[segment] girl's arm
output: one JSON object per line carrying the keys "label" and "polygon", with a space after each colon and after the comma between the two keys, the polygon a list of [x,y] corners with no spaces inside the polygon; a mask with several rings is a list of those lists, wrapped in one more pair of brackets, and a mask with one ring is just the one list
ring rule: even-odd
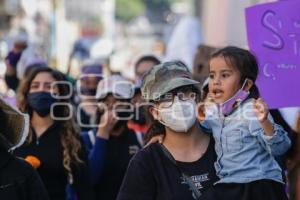
{"label": "girl's arm", "polygon": [[262,99],[259,99],[254,101],[254,111],[256,116],[258,120],[251,120],[250,123],[250,132],[253,134],[257,134],[258,137],[260,141],[265,148],[265,149],[269,151],[272,155],[277,156],[284,154],[289,148],[291,146],[291,142],[286,131],[279,125],[275,123],[269,112],[268,106],[266,104]]}

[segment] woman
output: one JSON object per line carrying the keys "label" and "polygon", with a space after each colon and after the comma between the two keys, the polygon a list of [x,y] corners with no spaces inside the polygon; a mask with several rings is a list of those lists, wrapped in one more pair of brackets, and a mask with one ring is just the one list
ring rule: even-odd
{"label": "woman", "polygon": [[174,61],[176,62],[167,62],[156,66],[149,71],[144,77],[142,84],[142,96],[152,104],[149,111],[155,121],[150,129],[160,132],[161,128],[165,136],[162,144],[156,143],[150,145],[139,152],[131,161],[121,187],[118,198],[119,200],[132,199],[179,199],[210,199],[212,185],[217,179],[214,169],[215,154],[213,140],[210,136],[202,132],[196,119],[197,104],[199,100],[200,93],[197,87],[198,82],[194,81],[191,74],[183,63]]}
{"label": "woman", "polygon": [[[18,92],[18,102],[20,110],[30,115],[30,132],[27,138],[27,142],[15,151],[15,154],[28,160],[35,160],[35,166],[45,185],[51,199],[60,200],[66,199],[67,194],[74,193],[66,192],[66,188],[72,189],[79,199],[93,199],[89,179],[86,154],[81,143],[78,132],[75,128],[73,119],[63,120],[58,119],[66,118],[71,114],[68,106],[69,104],[67,97],[70,88],[67,88],[67,84],[53,84],[57,81],[65,81],[64,76],[59,72],[46,67],[34,69],[24,80],[21,84]],[[55,106],[51,106],[55,103],[65,103]]]}
{"label": "woman", "polygon": [[92,180],[94,184],[95,192],[97,200],[108,199],[116,199],[119,190],[130,160],[141,147],[137,136],[134,131],[128,128],[127,125],[128,120],[132,114],[133,107],[130,103],[130,99],[133,93],[133,89],[131,83],[121,76],[117,75],[113,75],[100,81],[97,91],[96,98],[99,100],[97,112],[97,117],[98,128],[81,134],[84,142],[89,152],[89,157]]}

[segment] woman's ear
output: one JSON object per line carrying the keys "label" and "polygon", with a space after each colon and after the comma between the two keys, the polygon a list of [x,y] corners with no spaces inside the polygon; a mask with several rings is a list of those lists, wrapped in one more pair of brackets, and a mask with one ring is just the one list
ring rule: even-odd
{"label": "woman's ear", "polygon": [[245,92],[246,91],[249,91],[254,84],[253,80],[249,79],[246,79],[246,83],[244,87]]}
{"label": "woman's ear", "polygon": [[149,112],[152,116],[154,119],[154,120],[158,120],[159,118],[158,110],[156,109],[154,108],[156,107],[150,106],[149,108]]}

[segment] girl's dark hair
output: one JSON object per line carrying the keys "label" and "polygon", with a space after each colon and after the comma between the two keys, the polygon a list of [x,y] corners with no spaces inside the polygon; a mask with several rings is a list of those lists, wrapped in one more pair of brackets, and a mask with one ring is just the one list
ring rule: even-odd
{"label": "girl's dark hair", "polygon": [[249,51],[244,49],[232,46],[228,46],[219,50],[212,54],[211,59],[218,57],[223,57],[228,65],[232,65],[240,72],[241,76],[240,84],[242,85],[244,82],[246,78],[252,80],[254,84],[253,85],[250,90],[250,93],[249,98],[254,98],[256,99],[260,97],[259,91],[255,83],[256,80],[258,75],[259,71],[257,60],[255,56]]}
{"label": "girl's dark hair", "polygon": [[152,116],[149,110],[153,105],[149,105],[151,106],[147,106],[143,108],[147,110],[145,112],[148,117],[150,126],[148,130],[145,135],[145,144],[147,144],[151,139],[152,138],[159,135],[165,135],[166,133],[165,126],[162,124]]}
{"label": "girl's dark hair", "polygon": [[[70,119],[66,120],[62,123],[61,134],[61,141],[63,148],[63,165],[67,173],[70,182],[72,182],[73,178],[72,166],[75,166],[83,163],[80,158],[80,154],[82,147],[80,140],[79,132],[79,128],[76,124],[73,117]],[[29,92],[31,83],[38,74],[44,72],[48,73],[57,81],[67,81],[66,76],[60,72],[52,69],[48,67],[38,67],[30,71],[30,72],[22,81],[18,89],[17,95],[18,105],[19,109],[24,113],[28,113],[31,118],[33,111],[27,101],[27,96]],[[69,116],[70,109],[66,106],[57,106],[54,110],[54,115],[57,117],[64,117]],[[57,84],[59,96],[67,96],[70,92],[70,88],[65,84]],[[26,142],[32,142],[32,131],[30,131]],[[59,99],[60,102],[70,103],[69,99]]]}
{"label": "girl's dark hair", "polygon": [[[157,101],[151,101],[149,106],[145,107],[147,116],[150,120],[150,127],[147,132],[145,136],[145,143],[148,143],[151,139],[153,137],[159,135],[165,135],[166,133],[165,126],[162,124],[157,120],[155,120],[149,110],[149,108],[154,106],[154,104],[159,102],[159,100]],[[178,91],[181,91],[186,88],[191,88],[193,92],[196,92],[197,96],[197,101],[199,101],[201,92],[200,93],[200,88],[194,85],[190,85],[188,86],[184,86],[173,89],[170,93]]]}

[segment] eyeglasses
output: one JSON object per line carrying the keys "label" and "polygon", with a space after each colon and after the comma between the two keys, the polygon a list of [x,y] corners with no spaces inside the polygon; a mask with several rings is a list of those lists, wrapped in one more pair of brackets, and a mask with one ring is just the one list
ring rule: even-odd
{"label": "eyeglasses", "polygon": [[160,108],[168,108],[172,106],[174,102],[175,96],[177,96],[180,101],[195,101],[197,97],[197,93],[195,92],[191,89],[185,89],[187,90],[182,90],[168,93],[164,95],[159,99],[158,103]]}

